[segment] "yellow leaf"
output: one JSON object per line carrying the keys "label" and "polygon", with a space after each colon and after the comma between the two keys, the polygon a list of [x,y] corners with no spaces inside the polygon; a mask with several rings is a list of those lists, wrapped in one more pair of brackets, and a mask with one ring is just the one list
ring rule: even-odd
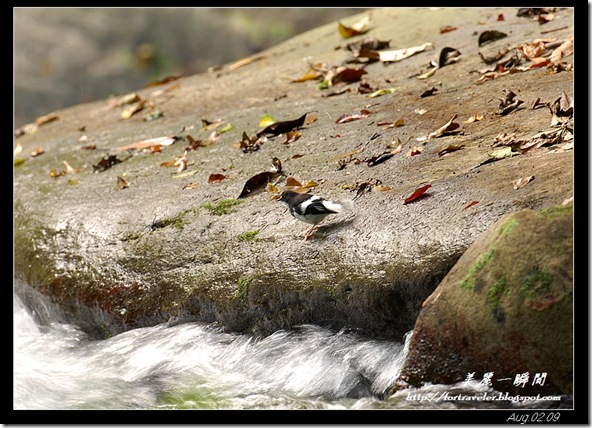
{"label": "yellow leaf", "polygon": [[271,115],[267,114],[266,114],[260,118],[259,123],[259,127],[262,128],[266,127],[276,122],[276,121]]}

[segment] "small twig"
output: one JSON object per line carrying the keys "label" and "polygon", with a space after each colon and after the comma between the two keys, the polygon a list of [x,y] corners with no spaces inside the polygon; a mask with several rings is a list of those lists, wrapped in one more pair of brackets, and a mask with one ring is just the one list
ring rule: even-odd
{"label": "small twig", "polygon": [[569,28],[567,27],[569,26],[565,26],[563,27],[547,30],[541,31],[541,34],[545,34]]}

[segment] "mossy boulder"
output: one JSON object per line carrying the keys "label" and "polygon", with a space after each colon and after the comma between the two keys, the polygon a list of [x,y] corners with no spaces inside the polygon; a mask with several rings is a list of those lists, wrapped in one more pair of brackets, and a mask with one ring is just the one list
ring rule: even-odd
{"label": "mossy boulder", "polygon": [[494,389],[519,394],[573,394],[573,206],[558,206],[538,212],[523,210],[503,217],[472,244],[432,294],[426,300],[416,322],[410,344],[409,355],[400,378],[400,383],[418,386],[427,382],[451,384],[463,381],[472,373],[476,381],[488,376]]}

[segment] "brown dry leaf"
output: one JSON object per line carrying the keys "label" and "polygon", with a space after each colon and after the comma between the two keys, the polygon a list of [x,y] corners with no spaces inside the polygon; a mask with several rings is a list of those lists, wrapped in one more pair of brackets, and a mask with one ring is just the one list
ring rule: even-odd
{"label": "brown dry leaf", "polygon": [[124,110],[121,115],[121,118],[125,120],[128,119],[136,113],[142,110],[143,109],[146,102],[147,101],[143,99],[138,102],[132,106]]}
{"label": "brown dry leaf", "polygon": [[297,140],[302,136],[302,133],[299,131],[291,131],[286,133],[286,141],[283,142],[283,144],[288,144]]}
{"label": "brown dry leaf", "polygon": [[346,114],[339,117],[336,121],[337,124],[339,124],[353,121],[368,117],[372,112],[366,109],[362,109],[359,114]]}
{"label": "brown dry leaf", "polygon": [[116,155],[106,155],[95,165],[93,165],[93,171],[96,172],[102,172],[123,161],[129,159],[129,157],[126,159],[122,160],[118,159]]}
{"label": "brown dry leaf", "polygon": [[457,30],[457,27],[449,25],[447,25],[440,27],[440,31],[439,29],[440,34],[442,34],[456,30]]}
{"label": "brown dry leaf", "polygon": [[116,190],[119,190],[124,189],[129,187],[129,184],[126,179],[122,176],[117,176]]}
{"label": "brown dry leaf", "polygon": [[222,174],[214,173],[216,174],[211,174],[208,179],[208,183],[210,184],[222,181],[223,180],[228,178],[229,177],[223,174]]}
{"label": "brown dry leaf", "polygon": [[266,134],[277,135],[288,132],[303,126],[308,113],[306,113],[299,118],[292,120],[275,122],[259,130],[255,135],[258,137]]}
{"label": "brown dry leaf", "polygon": [[340,82],[351,83],[360,81],[363,75],[367,74],[367,71],[363,68],[351,68],[340,66],[335,68],[328,71],[325,76],[324,79],[330,87]]}
{"label": "brown dry leaf", "polygon": [[458,114],[455,114],[447,123],[435,131],[429,134],[428,133],[428,138],[433,138],[442,136],[446,134],[448,134],[455,131],[456,129],[460,127],[461,126],[453,121],[458,117]]}
{"label": "brown dry leaf", "polygon": [[554,64],[558,64],[562,58],[564,58],[573,54],[573,37],[571,37],[554,50],[550,55],[549,60]]}
{"label": "brown dry leaf", "polygon": [[413,146],[407,151],[406,156],[411,157],[420,154],[423,150],[423,148],[418,146]]}
{"label": "brown dry leaf", "polygon": [[206,119],[202,118],[201,121],[202,125],[201,130],[204,131],[212,130],[222,125],[223,122],[222,119],[218,119],[214,121],[210,121]]}
{"label": "brown dry leaf", "polygon": [[294,178],[290,176],[286,180],[286,187],[302,187],[302,185],[299,181]]}
{"label": "brown dry leaf", "polygon": [[517,190],[527,184],[535,178],[534,176],[528,176],[526,177],[522,177],[518,179],[513,181],[513,188]]}
{"label": "brown dry leaf", "polygon": [[482,120],[485,117],[482,115],[473,115],[466,120],[461,123],[468,124]]}
{"label": "brown dry leaf", "polygon": [[168,137],[158,137],[141,141],[127,145],[118,147],[117,150],[121,151],[126,150],[140,150],[150,148],[157,146],[168,146],[172,144],[176,141],[176,137],[172,137],[166,136]]}
{"label": "brown dry leaf", "polygon": [[59,117],[56,113],[50,113],[50,114],[38,117],[35,121],[35,122],[37,126],[41,126],[45,124],[56,120],[60,118]]}
{"label": "brown dry leaf", "polygon": [[193,182],[188,184],[184,186],[183,186],[182,190],[190,190],[195,189],[198,185],[198,183],[197,182]]}
{"label": "brown dry leaf", "polygon": [[305,117],[304,125],[309,125],[317,121],[318,120],[318,116],[313,114],[307,114],[306,119]]}
{"label": "brown dry leaf", "polygon": [[269,171],[265,171],[257,174],[246,181],[241,193],[237,199],[242,199],[259,193],[263,191],[267,188],[267,184],[276,180],[282,175],[281,173]]}
{"label": "brown dry leaf", "polygon": [[370,15],[366,15],[361,19],[357,22],[350,26],[347,26],[338,21],[338,31],[342,38],[349,38],[366,33],[370,29],[368,28],[370,21]]}

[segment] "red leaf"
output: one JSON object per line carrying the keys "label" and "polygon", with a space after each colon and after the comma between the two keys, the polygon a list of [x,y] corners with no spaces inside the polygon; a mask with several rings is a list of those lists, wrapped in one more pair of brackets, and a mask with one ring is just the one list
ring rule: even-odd
{"label": "red leaf", "polygon": [[213,183],[221,181],[229,177],[223,174],[211,174],[208,179],[208,183]]}
{"label": "red leaf", "polygon": [[412,195],[411,195],[404,200],[404,204],[406,204],[412,202],[422,196],[431,186],[431,184],[428,184],[415,190]]}
{"label": "red leaf", "polygon": [[471,202],[464,207],[463,209],[467,209],[472,206],[477,204],[480,201],[473,201]]}

